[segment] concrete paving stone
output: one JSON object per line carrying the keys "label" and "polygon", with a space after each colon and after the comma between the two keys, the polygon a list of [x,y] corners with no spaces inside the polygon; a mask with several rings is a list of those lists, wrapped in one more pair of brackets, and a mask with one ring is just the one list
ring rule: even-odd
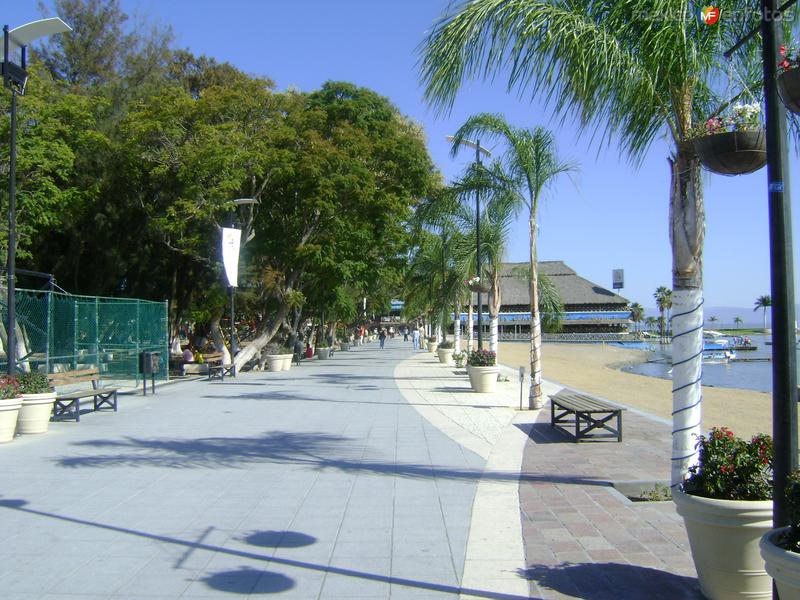
{"label": "concrete paving stone", "polygon": [[333,551],[332,562],[336,563],[342,559],[359,558],[373,558],[377,559],[390,557],[392,553],[392,545],[391,540],[388,536],[376,537],[375,536],[359,541],[344,541],[339,537]]}

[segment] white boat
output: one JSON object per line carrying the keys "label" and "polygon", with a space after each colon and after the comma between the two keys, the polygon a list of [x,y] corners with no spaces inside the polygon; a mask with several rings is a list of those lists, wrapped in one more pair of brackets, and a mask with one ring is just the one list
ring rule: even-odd
{"label": "white boat", "polygon": [[736,353],[731,350],[704,350],[702,357],[704,363],[715,364],[726,363],[736,358]]}

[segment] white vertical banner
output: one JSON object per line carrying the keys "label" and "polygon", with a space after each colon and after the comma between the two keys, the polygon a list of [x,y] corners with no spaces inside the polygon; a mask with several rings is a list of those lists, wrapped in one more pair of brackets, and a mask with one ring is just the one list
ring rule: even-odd
{"label": "white vertical banner", "polygon": [[239,254],[240,248],[241,230],[233,228],[222,228],[222,255],[224,267],[228,282],[231,287],[237,287]]}

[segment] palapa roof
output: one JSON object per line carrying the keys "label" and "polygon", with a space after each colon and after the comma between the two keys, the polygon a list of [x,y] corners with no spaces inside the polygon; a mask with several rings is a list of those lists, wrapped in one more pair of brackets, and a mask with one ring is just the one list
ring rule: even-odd
{"label": "palapa roof", "polygon": [[[561,261],[542,261],[538,263],[539,273],[545,273],[555,286],[567,311],[570,306],[583,305],[597,305],[598,309],[603,306],[618,305],[618,310],[624,310],[629,302],[627,299],[613,292],[580,276],[571,268]],[[528,277],[528,262],[520,263],[506,263],[502,264],[500,284],[503,306],[530,305],[530,297]]]}

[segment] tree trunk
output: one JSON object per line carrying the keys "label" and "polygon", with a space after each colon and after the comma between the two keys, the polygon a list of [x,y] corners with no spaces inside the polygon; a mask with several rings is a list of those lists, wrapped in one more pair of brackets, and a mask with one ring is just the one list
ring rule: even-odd
{"label": "tree trunk", "polygon": [[670,239],[673,257],[673,315],[672,319],[673,417],[671,485],[676,486],[682,482],[691,467],[698,463],[697,436],[702,434],[701,408],[702,394],[701,384],[703,335],[702,258],[705,220],[699,161],[690,149],[680,148],[670,161],[671,175],[670,210]]}
{"label": "tree trunk", "polygon": [[454,318],[453,322],[454,330],[454,352],[457,353],[461,352],[461,324],[460,317],[461,307],[460,300],[457,298],[454,303]]}
{"label": "tree trunk", "polygon": [[499,275],[497,271],[490,274],[491,282],[491,287],[488,293],[488,305],[490,320],[490,341],[489,350],[498,354],[498,341],[498,328],[499,324],[498,320],[501,300],[499,281]]}
{"label": "tree trunk", "polygon": [[544,403],[542,392],[541,337],[541,328],[538,291],[538,270],[536,246],[536,232],[537,228],[535,211],[532,210],[529,219],[530,253],[530,299],[531,304],[530,343],[531,379],[528,405],[528,409],[541,409]]}
{"label": "tree trunk", "polygon": [[224,364],[231,364],[231,358],[230,353],[225,344],[224,337],[221,330],[220,321],[222,314],[222,309],[218,308],[212,316],[209,329],[209,334],[214,345],[216,351],[221,352],[223,356],[222,360]]}
{"label": "tree trunk", "polygon": [[470,353],[473,351],[473,312],[472,295],[470,292],[470,298],[468,310],[467,337],[467,352]]}
{"label": "tree trunk", "polygon": [[273,320],[262,333],[257,336],[252,342],[238,352],[234,360],[237,371],[241,370],[251,359],[255,358],[272,339],[284,321],[290,310],[288,304],[282,303],[279,307],[277,314]]}

